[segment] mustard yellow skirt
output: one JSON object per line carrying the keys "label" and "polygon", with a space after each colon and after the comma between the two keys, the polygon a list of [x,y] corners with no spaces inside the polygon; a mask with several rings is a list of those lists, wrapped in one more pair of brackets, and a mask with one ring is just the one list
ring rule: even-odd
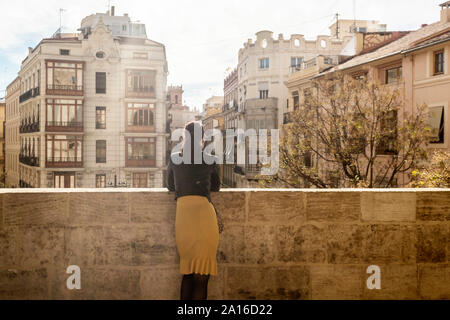
{"label": "mustard yellow skirt", "polygon": [[217,275],[217,253],[219,237],[218,225],[215,210],[213,206],[206,197],[198,196],[185,196],[177,199],[176,221],[175,225],[176,233],[176,242],[178,251],[180,258],[180,274],[186,274]]}

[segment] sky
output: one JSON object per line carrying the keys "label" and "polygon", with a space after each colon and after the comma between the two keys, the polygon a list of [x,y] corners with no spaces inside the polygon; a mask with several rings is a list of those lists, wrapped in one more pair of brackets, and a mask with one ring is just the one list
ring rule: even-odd
{"label": "sky", "polygon": [[317,35],[329,35],[329,27],[335,20],[335,14],[339,12],[341,19],[358,19],[377,20],[387,25],[388,30],[415,30],[425,23],[430,24],[440,19],[439,6],[444,0],[289,0],[125,0],[16,0],[12,1],[0,0],[0,28],[2,32],[0,44],[0,98],[4,97],[6,87],[17,75],[21,62],[27,55],[28,47],[35,47],[42,38],[49,37],[60,27],[60,8],[65,9],[62,15],[63,32],[76,32],[85,16],[98,12],[106,12],[109,5],[115,5],[116,16],[128,13],[132,21],[139,21],[146,24],[147,38],[163,43],[166,47],[169,70],[168,85],[183,85],[184,92],[183,99],[187,106],[201,108],[206,99],[213,95],[223,95],[223,79],[237,65],[238,51],[249,38],[255,39],[255,33],[261,30],[271,30],[276,38],[281,32],[287,40],[291,34],[303,34],[308,39],[315,39]]}

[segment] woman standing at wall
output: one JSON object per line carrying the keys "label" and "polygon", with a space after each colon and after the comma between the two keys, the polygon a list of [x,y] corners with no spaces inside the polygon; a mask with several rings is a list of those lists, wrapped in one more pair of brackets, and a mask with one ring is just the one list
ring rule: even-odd
{"label": "woman standing at wall", "polygon": [[[219,238],[219,228],[216,215],[216,210],[211,202],[210,191],[219,191],[220,187],[219,167],[215,158],[210,158],[208,162],[204,160],[208,157],[214,157],[203,152],[203,128],[200,122],[191,122],[186,125],[183,149],[178,153],[172,153],[168,169],[168,189],[175,192],[175,198],[177,202],[175,230],[177,247],[180,257],[180,272],[183,276],[180,295],[182,300],[207,300],[207,288],[210,275],[217,275],[217,262],[216,258]],[[194,156],[196,152],[202,155],[200,163],[194,163]],[[177,159],[183,159],[179,165]]]}

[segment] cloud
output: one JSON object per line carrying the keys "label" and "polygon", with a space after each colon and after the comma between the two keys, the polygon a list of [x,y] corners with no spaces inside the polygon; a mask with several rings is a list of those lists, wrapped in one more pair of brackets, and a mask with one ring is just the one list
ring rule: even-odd
{"label": "cloud", "polygon": [[[225,1],[213,0],[112,0],[111,5],[116,5],[116,15],[128,13],[132,20],[139,20],[146,24],[149,38],[165,44],[169,66],[168,84],[182,84],[185,89],[185,99],[188,105],[200,107],[211,94],[222,94],[224,73],[227,67],[234,68],[237,63],[237,54],[242,45],[259,30],[272,30],[276,36],[282,32],[287,39],[291,33],[300,33],[313,40],[318,34],[328,34],[328,28],[337,12],[344,19],[353,19],[353,0],[323,0],[319,2],[300,0],[229,0]],[[13,80],[20,66],[20,62],[25,56],[21,57],[28,46],[34,47],[41,38],[51,36],[59,26],[59,8],[64,8],[63,21],[66,31],[76,31],[85,16],[98,12],[106,12],[108,1],[79,0],[75,2],[71,0],[16,0],[14,1],[1,1],[0,10],[5,15],[0,21],[2,37],[0,44],[0,63],[5,63],[10,71],[0,79],[0,85],[5,86],[5,78]],[[388,30],[409,30],[419,28],[422,23],[431,23],[439,20],[438,4],[444,0],[356,0],[356,18],[362,19],[376,20],[388,24]]]}

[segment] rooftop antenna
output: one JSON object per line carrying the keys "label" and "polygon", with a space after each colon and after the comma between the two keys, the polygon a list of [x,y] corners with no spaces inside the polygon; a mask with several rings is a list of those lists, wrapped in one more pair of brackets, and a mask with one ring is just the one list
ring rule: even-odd
{"label": "rooftop antenna", "polygon": [[60,13],[60,20],[59,33],[62,33],[62,15],[64,11],[66,11],[65,9],[61,8],[59,9]]}
{"label": "rooftop antenna", "polygon": [[353,10],[354,20],[353,27],[356,28],[356,0],[353,0]]}
{"label": "rooftop antenna", "polygon": [[339,13],[336,13],[336,38],[339,39],[339,34],[340,30],[339,29]]}

